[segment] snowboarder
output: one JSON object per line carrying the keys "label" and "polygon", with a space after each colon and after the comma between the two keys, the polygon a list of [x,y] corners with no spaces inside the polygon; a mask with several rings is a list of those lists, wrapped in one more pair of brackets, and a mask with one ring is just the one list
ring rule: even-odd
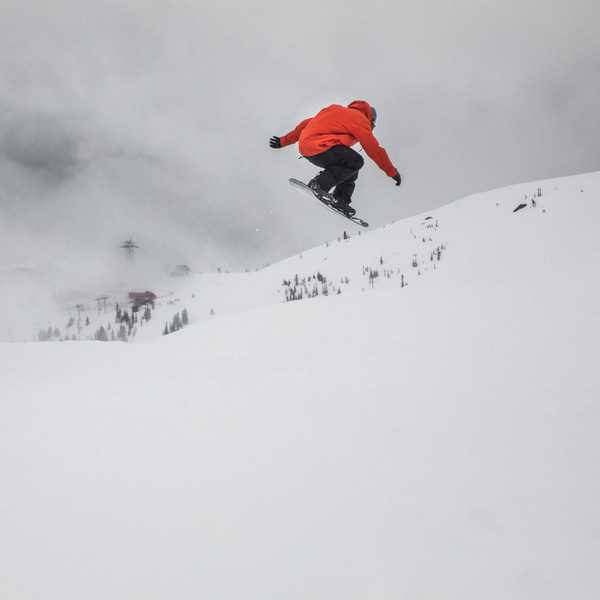
{"label": "snowboarder", "polygon": [[368,156],[399,186],[401,182],[400,174],[389,158],[384,148],[380,146],[372,131],[376,123],[377,111],[364,100],[355,100],[346,107],[334,104],[323,109],[315,116],[302,121],[294,130],[283,136],[272,136],[269,143],[271,148],[277,149],[299,142],[299,152],[313,164],[324,169],[307,184],[317,196],[329,193],[334,188],[332,195],[338,208],[351,218],[356,212],[350,205],[359,171],[365,162],[362,156],[350,147],[358,142],[362,145]]}

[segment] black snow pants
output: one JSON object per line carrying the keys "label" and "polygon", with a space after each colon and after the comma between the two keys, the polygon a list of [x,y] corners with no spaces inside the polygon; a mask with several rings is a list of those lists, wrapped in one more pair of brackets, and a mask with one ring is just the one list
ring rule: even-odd
{"label": "black snow pants", "polygon": [[319,175],[315,178],[322,189],[329,191],[334,187],[333,196],[342,203],[350,203],[359,171],[364,166],[364,160],[360,154],[348,146],[342,145],[338,145],[330,148],[324,152],[316,155],[306,157],[311,163],[324,169]]}

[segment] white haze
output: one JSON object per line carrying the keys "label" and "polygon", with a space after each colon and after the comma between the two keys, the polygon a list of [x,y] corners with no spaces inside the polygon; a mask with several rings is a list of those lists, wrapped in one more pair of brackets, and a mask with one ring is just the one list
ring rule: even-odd
{"label": "white haze", "polygon": [[[600,21],[597,3],[583,0],[553,3],[551,10],[541,1],[485,3],[471,1],[414,3],[350,2],[177,3],[56,1],[49,4],[0,0],[0,261],[4,274],[18,265],[36,269],[59,288],[78,288],[89,282],[96,291],[108,279],[120,278],[113,261],[119,243],[130,236],[141,246],[140,255],[152,273],[166,264],[189,263],[196,269],[252,269],[337,235],[344,226],[325,220],[321,211],[286,185],[288,176],[307,177],[315,171],[292,150],[272,151],[266,146],[269,135],[284,133],[325,104],[365,98],[377,106],[380,117],[376,133],[405,178],[399,189],[369,161],[361,176],[354,205],[375,226],[446,203],[462,195],[514,182],[597,169],[600,150],[597,99],[600,95]],[[8,280],[1,279],[2,298],[8,295]],[[12,284],[10,291],[21,303],[19,290]]]}

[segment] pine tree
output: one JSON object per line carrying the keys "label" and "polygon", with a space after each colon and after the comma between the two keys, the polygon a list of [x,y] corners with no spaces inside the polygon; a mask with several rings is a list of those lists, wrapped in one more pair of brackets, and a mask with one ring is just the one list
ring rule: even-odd
{"label": "pine tree", "polygon": [[173,318],[171,327],[173,331],[177,331],[181,329],[182,327],[179,311]]}
{"label": "pine tree", "polygon": [[183,309],[182,314],[182,325],[184,326],[188,325],[189,321],[189,318],[187,309]]}
{"label": "pine tree", "polygon": [[169,327],[168,323],[165,323],[165,326],[163,330],[163,335],[167,335],[171,332],[169,332]]}
{"label": "pine tree", "polygon": [[102,325],[97,331],[94,337],[97,341],[108,341],[108,337],[106,333],[106,331]]}

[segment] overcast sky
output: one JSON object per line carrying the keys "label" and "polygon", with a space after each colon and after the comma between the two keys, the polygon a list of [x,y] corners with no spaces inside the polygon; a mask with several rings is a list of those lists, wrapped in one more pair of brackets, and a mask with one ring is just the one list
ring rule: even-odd
{"label": "overcast sky", "polygon": [[365,98],[379,110],[377,136],[404,177],[400,189],[368,159],[359,179],[354,203],[360,214],[375,226],[442,205],[467,194],[522,181],[600,169],[600,10],[595,0],[543,2],[539,0],[394,2],[388,1],[217,2],[75,1],[0,0],[0,264],[58,262],[78,256],[104,260],[125,237],[134,236],[150,261],[190,263],[195,269],[256,267],[337,237],[347,226],[287,185],[287,177],[310,178],[316,169],[298,158],[296,147],[275,151],[268,148],[268,136],[283,134],[327,104]]}

